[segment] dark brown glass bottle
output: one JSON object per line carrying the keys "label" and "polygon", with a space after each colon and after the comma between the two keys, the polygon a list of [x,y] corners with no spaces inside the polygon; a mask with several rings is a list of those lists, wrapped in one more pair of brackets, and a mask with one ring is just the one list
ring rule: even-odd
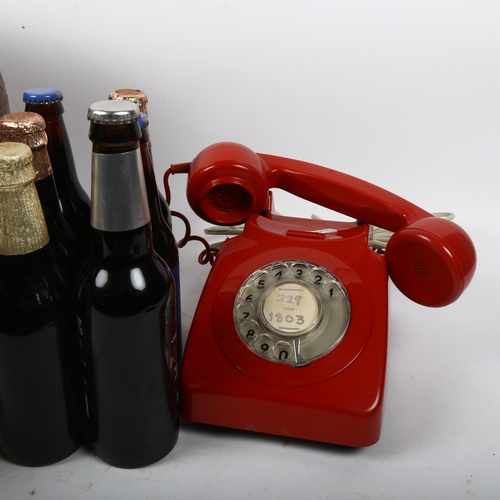
{"label": "dark brown glass bottle", "polygon": [[178,387],[175,304],[175,286],[171,273],[162,259],[153,251],[150,218],[139,146],[141,134],[138,122],[139,108],[134,103],[108,100],[93,104],[89,109],[90,129],[89,136],[93,144],[92,163],[91,222],[93,235],[91,256],[84,266],[78,297],[78,309],[89,423],[89,440],[97,456],[109,464],[124,468],[143,467],[158,461],[171,451],[177,441],[178,431]]}
{"label": "dark brown glass bottle", "polygon": [[10,107],[9,102],[8,95],[5,83],[1,72],[0,73],[0,116],[10,113]]}
{"label": "dark brown glass bottle", "polygon": [[54,176],[60,202],[65,219],[78,240],[80,245],[88,251],[90,247],[90,201],[88,195],[82,187],[78,178],[69,138],[63,117],[64,109],[62,102],[63,96],[59,89],[47,87],[28,89],[23,94],[23,99],[25,103],[25,111],[38,113],[43,117],[46,123],[46,131],[48,138],[48,151],[54,171]]}
{"label": "dark brown glass bottle", "polygon": [[179,349],[178,358],[181,359],[182,339],[181,312],[180,275],[179,260],[179,254],[178,247],[170,227],[165,220],[161,208],[161,202],[156,182],[154,170],[149,149],[150,138],[147,115],[142,112],[139,121],[141,130],[140,149],[144,172],[145,182],[148,199],[148,203],[151,219],[152,234],[154,251],[166,262],[173,275],[176,288],[176,304],[177,330],[178,340],[177,344]]}
{"label": "dark brown glass bottle", "polygon": [[65,286],[54,269],[54,265],[48,245],[49,237],[38,196],[34,184],[35,175],[30,148],[22,143],[0,143],[0,211],[2,223],[0,240],[0,447],[11,462],[27,466],[43,466],[60,461],[72,454],[80,445],[82,436],[79,419],[82,391],[77,352],[73,343],[76,339],[69,334]]}
{"label": "dark brown glass bottle", "polygon": [[0,142],[8,141],[24,143],[31,148],[33,156],[33,164],[36,175],[35,185],[44,213],[45,220],[49,231],[50,239],[49,247],[54,257],[54,263],[64,281],[70,286],[74,287],[77,275],[84,261],[88,256],[88,251],[71,229],[65,218],[59,199],[53,173],[52,165],[47,150],[46,124],[42,116],[32,112],[21,112],[5,115],[0,118]]}

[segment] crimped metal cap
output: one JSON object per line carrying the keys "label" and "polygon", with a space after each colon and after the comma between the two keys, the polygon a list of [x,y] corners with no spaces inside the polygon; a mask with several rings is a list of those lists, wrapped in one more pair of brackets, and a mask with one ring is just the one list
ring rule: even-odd
{"label": "crimped metal cap", "polygon": [[142,129],[149,126],[149,120],[147,114],[143,112],[140,113],[139,124],[141,129]]}
{"label": "crimped metal cap", "polygon": [[138,120],[140,116],[140,110],[138,105],[132,102],[124,100],[106,100],[94,103],[88,108],[87,118],[94,123],[112,125],[119,125],[132,123]]}
{"label": "crimped metal cap", "polygon": [[35,180],[35,171],[33,167],[32,152],[30,148],[25,144],[14,142],[0,142],[0,188],[8,188],[26,184]]}
{"label": "crimped metal cap", "polygon": [[25,103],[40,104],[51,104],[56,103],[63,100],[63,96],[61,91],[59,89],[51,87],[42,87],[38,88],[34,88],[24,91],[23,96],[23,100]]}
{"label": "crimped metal cap", "polygon": [[136,103],[139,107],[141,112],[148,114],[147,107],[148,100],[147,95],[143,90],[136,89],[125,88],[112,91],[109,95],[108,99],[113,100],[127,100]]}

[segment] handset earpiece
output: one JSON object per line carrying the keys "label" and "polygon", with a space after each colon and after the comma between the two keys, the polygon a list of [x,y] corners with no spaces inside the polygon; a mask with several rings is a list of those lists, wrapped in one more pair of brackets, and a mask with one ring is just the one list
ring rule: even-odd
{"label": "handset earpiece", "polygon": [[474,274],[476,265],[476,255],[473,243],[468,235],[461,227],[449,220],[433,217],[419,220],[397,231],[388,242],[385,254],[390,277],[400,291],[414,301],[422,305],[433,307],[445,306],[455,301],[462,293],[469,284]]}
{"label": "handset earpiece", "polygon": [[268,201],[268,187],[263,166],[258,156],[248,148],[236,143],[225,142],[215,144],[206,148],[199,153],[191,163],[188,174],[187,199],[194,212],[208,222],[220,225],[236,225],[244,222],[252,213],[260,213],[265,207]]}

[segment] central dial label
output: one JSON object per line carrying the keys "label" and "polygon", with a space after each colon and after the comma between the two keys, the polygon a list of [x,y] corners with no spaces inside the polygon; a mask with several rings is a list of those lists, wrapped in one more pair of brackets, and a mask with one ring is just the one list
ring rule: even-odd
{"label": "central dial label", "polygon": [[310,330],[318,321],[321,315],[321,310],[320,297],[311,289],[304,285],[290,281],[284,283],[269,287],[269,291],[262,296],[263,312],[262,316],[265,322],[272,330],[287,336],[298,336]]}

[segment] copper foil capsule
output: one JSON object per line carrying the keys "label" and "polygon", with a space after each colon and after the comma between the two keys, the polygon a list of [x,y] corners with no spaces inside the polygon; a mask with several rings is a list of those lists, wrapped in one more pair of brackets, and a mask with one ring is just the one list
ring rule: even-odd
{"label": "copper foil capsule", "polygon": [[36,113],[28,112],[19,112],[5,115],[0,118],[0,142],[16,142],[25,144],[31,148],[33,156],[33,164],[36,174],[36,181],[43,179],[52,174],[52,165],[47,150],[48,139],[45,130],[46,126],[45,121],[42,116]]}

